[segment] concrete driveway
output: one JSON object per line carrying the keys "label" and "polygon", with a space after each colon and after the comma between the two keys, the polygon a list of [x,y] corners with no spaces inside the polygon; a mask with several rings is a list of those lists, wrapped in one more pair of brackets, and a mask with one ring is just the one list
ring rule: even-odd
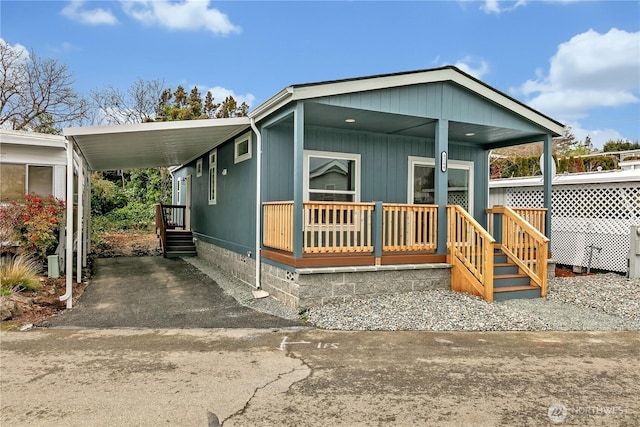
{"label": "concrete driveway", "polygon": [[[56,327],[100,328],[160,328],[165,329],[188,328],[279,328],[305,325],[300,321],[288,320],[263,313],[244,306],[221,288],[213,279],[182,259],[167,259],[160,257],[120,257],[97,260],[96,274],[75,307],[60,314],[48,322],[45,326]],[[246,293],[250,295],[251,289],[248,285],[236,284]]]}
{"label": "concrete driveway", "polygon": [[207,426],[211,427],[254,426],[432,426],[436,427],[533,426],[640,426],[640,333],[636,331],[621,332],[413,332],[326,331],[315,329],[195,329],[163,330],[135,329],[37,329],[26,332],[0,332],[2,367],[0,378],[0,426]]}

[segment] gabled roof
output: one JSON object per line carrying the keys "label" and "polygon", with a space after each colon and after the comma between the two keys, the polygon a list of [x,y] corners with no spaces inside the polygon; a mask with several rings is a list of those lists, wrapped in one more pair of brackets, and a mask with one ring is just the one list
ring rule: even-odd
{"label": "gabled roof", "polygon": [[453,66],[447,66],[437,68],[353,78],[292,85],[282,90],[249,113],[249,116],[254,117],[257,122],[292,101],[344,94],[368,91],[397,87],[438,82],[453,82],[475,93],[480,96],[505,108],[541,126],[556,135],[562,134],[564,128],[563,124],[539,112],[510,96],[494,88]]}

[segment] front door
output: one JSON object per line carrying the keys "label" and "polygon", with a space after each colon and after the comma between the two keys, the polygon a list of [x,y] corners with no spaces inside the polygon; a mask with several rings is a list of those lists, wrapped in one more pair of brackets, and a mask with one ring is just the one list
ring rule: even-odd
{"label": "front door", "polygon": [[[417,204],[433,204],[435,199],[435,159],[431,158],[413,157],[409,157],[409,166],[408,203]],[[473,212],[473,162],[454,160],[449,160],[448,165],[448,198],[447,203],[452,204],[459,205],[469,212]]]}

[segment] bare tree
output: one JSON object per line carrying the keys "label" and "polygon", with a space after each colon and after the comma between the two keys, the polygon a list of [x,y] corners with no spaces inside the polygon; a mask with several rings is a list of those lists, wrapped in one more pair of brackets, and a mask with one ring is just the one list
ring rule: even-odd
{"label": "bare tree", "polygon": [[13,47],[0,38],[0,127],[16,130],[42,130],[45,122],[49,131],[57,131],[62,124],[72,124],[82,122],[87,116],[88,103],[72,86],[74,82],[67,66],[52,58],[40,59],[32,50],[31,54],[19,47]]}
{"label": "bare tree", "polygon": [[160,80],[151,80],[147,81],[139,78],[124,92],[110,85],[102,89],[98,89],[91,91],[91,99],[98,112],[97,117],[93,120],[98,124],[128,124],[154,121],[157,117],[159,113],[159,100],[162,100],[165,95],[165,90],[164,81]]}

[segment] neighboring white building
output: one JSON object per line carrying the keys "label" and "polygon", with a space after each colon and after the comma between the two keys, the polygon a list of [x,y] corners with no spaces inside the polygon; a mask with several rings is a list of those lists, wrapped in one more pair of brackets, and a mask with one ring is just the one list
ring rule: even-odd
{"label": "neighboring white building", "polygon": [[[621,170],[557,175],[553,180],[551,244],[552,256],[559,264],[588,267],[610,271],[627,272],[627,260],[630,243],[630,226],[640,224],[640,167],[637,161],[620,162]],[[489,205],[501,205],[513,207],[543,207],[543,197],[542,176],[513,178],[490,181]]]}
{"label": "neighboring white building", "polygon": [[64,136],[44,134],[31,132],[4,130],[0,128],[0,201],[15,200],[28,193],[34,193],[45,196],[52,193],[57,199],[65,200],[66,188],[66,140]]}

